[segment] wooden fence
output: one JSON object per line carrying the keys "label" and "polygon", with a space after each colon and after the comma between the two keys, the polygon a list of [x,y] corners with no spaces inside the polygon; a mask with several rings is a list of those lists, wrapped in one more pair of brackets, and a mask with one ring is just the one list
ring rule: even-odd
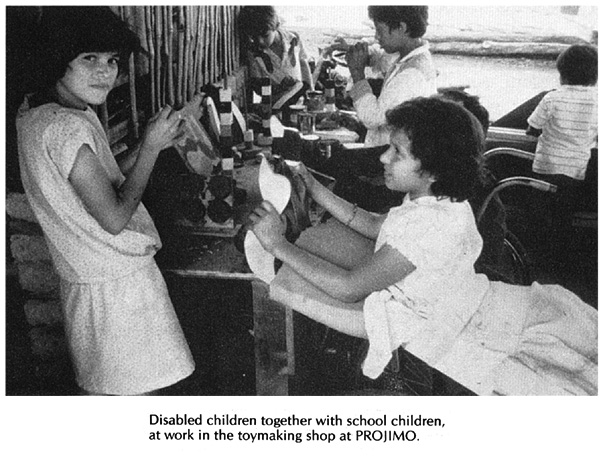
{"label": "wooden fence", "polygon": [[152,112],[167,104],[178,106],[189,101],[204,84],[213,83],[237,70],[239,63],[239,42],[236,30],[236,16],[241,6],[229,5],[203,5],[201,6],[128,6],[116,7],[118,13],[135,28],[148,55],[136,62],[136,74],[148,74],[150,78],[150,93]]}

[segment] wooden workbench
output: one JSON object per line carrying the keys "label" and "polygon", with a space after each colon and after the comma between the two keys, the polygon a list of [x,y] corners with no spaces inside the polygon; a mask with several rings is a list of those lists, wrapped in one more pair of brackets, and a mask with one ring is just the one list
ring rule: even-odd
{"label": "wooden workbench", "polygon": [[[253,329],[255,360],[255,377],[256,395],[287,395],[289,376],[294,375],[295,365],[293,339],[293,311],[270,300],[268,296],[268,285],[260,280],[250,271],[243,253],[236,248],[234,237],[212,236],[193,233],[179,227],[173,242],[167,241],[162,253],[161,259],[158,263],[164,272],[184,278],[197,278],[201,280],[224,280],[232,283],[232,287],[237,287],[237,281],[249,281],[252,289]],[[238,187],[244,189],[247,194],[245,203],[237,206],[235,213],[235,223],[244,226],[249,213],[261,200],[257,180],[259,165],[251,160],[244,167],[235,169],[235,180]]]}

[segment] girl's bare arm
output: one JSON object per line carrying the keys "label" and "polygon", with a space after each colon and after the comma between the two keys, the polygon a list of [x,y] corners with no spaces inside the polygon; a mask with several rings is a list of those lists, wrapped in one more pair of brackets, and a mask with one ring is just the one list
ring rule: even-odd
{"label": "girl's bare arm", "polygon": [[[115,156],[115,158],[122,173],[127,176],[130,172],[135,163],[145,138],[143,137],[131,148]],[[207,94],[201,92],[194,95],[194,97],[178,112],[184,115],[189,114],[196,119],[200,119],[203,115],[206,104]]]}
{"label": "girl's bare arm", "polygon": [[169,146],[176,135],[180,120],[177,113],[166,107],[151,119],[140,148],[131,169],[124,182],[118,188],[112,183],[97,157],[88,145],[84,144],[80,148],[69,176],[69,180],[89,212],[105,230],[114,235],[119,234],[126,226],[139,204],[158,155],[161,150]]}
{"label": "girl's bare arm", "polygon": [[375,240],[377,237],[386,215],[375,214],[364,210],[355,205],[350,203],[336,195],[316,180],[302,163],[295,170],[302,178],[310,194],[315,201],[341,222],[361,234],[371,239]]}
{"label": "girl's bare arm", "polygon": [[141,148],[142,144],[142,140],[137,143],[131,148],[115,156],[115,158],[121,171],[124,175],[128,175],[135,163]]}
{"label": "girl's bare arm", "polygon": [[318,257],[286,241],[283,235],[284,230],[279,216],[272,205],[268,202],[264,202],[252,214],[251,219],[254,223],[253,230],[265,249],[290,267],[307,280],[323,291],[336,299],[350,303],[356,302],[365,298],[372,292],[383,289],[400,281],[414,270],[415,266],[397,250],[386,244],[380,249],[367,261],[351,270],[347,270]]}

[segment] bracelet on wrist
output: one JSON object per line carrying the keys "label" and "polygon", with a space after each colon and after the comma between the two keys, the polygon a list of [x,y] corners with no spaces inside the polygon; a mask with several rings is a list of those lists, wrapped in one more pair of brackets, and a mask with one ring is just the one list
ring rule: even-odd
{"label": "bracelet on wrist", "polygon": [[345,223],[346,227],[349,227],[355,218],[358,211],[358,205],[356,204],[354,204],[352,210],[352,214],[348,221]]}

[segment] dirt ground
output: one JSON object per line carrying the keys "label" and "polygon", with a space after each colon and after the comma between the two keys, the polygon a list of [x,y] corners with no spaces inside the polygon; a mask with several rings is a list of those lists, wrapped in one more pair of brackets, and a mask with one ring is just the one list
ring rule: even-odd
{"label": "dirt ground", "polygon": [[[560,6],[494,7],[430,6],[430,22],[426,38],[432,42],[448,38],[459,41],[494,38],[498,40],[522,42],[534,42],[551,41],[566,43],[575,40],[590,40],[593,31],[596,27],[596,7],[582,7],[578,15],[564,14]],[[435,53],[434,57],[439,74],[438,87],[464,85],[469,86],[469,92],[478,95],[494,121],[537,93],[558,87],[558,76],[553,57],[548,59],[515,58],[447,55]],[[338,35],[372,36],[371,22],[368,18],[365,6],[346,5],[342,14],[342,6],[289,6],[279,5],[277,9],[284,27],[298,31],[302,37],[308,54],[317,59],[320,49],[325,47]],[[348,75],[346,68],[338,67],[337,72]]]}
{"label": "dirt ground", "polygon": [[[554,61],[537,59],[464,56],[433,54],[438,73],[438,87],[457,86],[469,86],[468,92],[479,96],[482,103],[490,111],[491,121],[497,119],[537,93],[555,88],[558,84],[558,76]],[[310,28],[297,28],[311,56],[317,56],[319,51],[311,51],[325,46],[329,43],[331,38],[322,29]],[[349,77],[348,69],[339,66],[336,71]]]}
{"label": "dirt ground", "polygon": [[[597,28],[597,7],[593,6],[572,7],[550,6],[481,6],[429,5],[429,25],[426,38],[433,41],[443,37],[455,37],[462,39],[480,35],[492,37],[505,37],[505,41],[537,41],[541,38],[560,40],[570,37],[576,37],[590,41],[592,30]],[[371,22],[368,18],[366,5],[351,4],[347,1],[345,5],[339,4],[294,6],[290,5],[277,5],[276,8],[284,26],[291,28],[315,28],[326,34],[336,34],[342,32],[358,33],[372,36]]]}

